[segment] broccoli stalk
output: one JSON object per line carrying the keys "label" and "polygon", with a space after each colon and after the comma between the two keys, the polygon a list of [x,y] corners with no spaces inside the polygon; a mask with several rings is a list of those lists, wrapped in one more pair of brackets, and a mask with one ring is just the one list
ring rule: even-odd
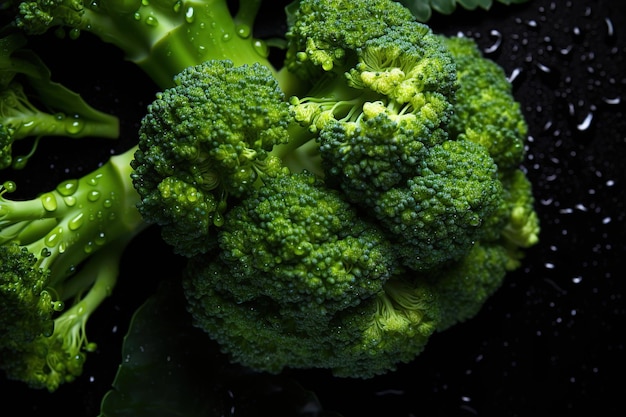
{"label": "broccoli stalk", "polygon": [[68,32],[71,39],[79,36],[80,32],[90,32],[104,41],[113,44],[125,53],[126,58],[143,69],[157,85],[163,88],[172,86],[173,77],[184,69],[210,59],[230,59],[238,65],[260,61],[271,68],[268,58],[269,50],[266,44],[252,35],[253,25],[261,0],[240,0],[237,12],[233,15],[226,0],[152,0],[148,2],[137,0],[101,0],[96,2],[81,0],[36,0],[22,2],[16,24],[30,34],[38,34],[46,32],[52,28],[58,28]]}
{"label": "broccoli stalk", "polygon": [[[50,136],[73,138],[98,137],[116,139],[119,135],[119,121],[117,117],[94,109],[82,99],[80,95],[53,81],[49,70],[36,54],[26,48],[26,39],[19,34],[13,33],[0,38],[0,170],[12,166],[17,169],[23,168],[36,149],[40,138]],[[25,155],[14,156],[13,146],[16,142],[27,138],[34,138],[32,149]]]}
{"label": "broccoli stalk", "polygon": [[86,322],[115,286],[120,259],[126,244],[147,226],[135,208],[138,198],[130,179],[130,164],[135,148],[112,158],[98,169],[77,180],[64,181],[53,190],[30,200],[14,201],[6,198],[7,193],[15,190],[15,184],[6,181],[0,195],[0,290],[3,300],[1,307],[3,338],[0,347],[2,354],[0,364],[9,377],[24,381],[34,387],[55,391],[62,382],[70,381],[81,373],[86,353],[96,348],[86,337]]}

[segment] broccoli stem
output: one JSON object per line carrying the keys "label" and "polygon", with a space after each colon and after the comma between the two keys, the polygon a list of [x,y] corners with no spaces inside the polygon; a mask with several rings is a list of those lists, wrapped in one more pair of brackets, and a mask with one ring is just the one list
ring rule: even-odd
{"label": "broccoli stem", "polygon": [[187,0],[182,3],[183,9],[174,16],[176,23],[172,29],[168,26],[161,32],[165,32],[144,54],[128,57],[134,62],[138,64],[160,87],[164,88],[172,86],[174,76],[184,69],[212,59],[229,59],[236,65],[251,64],[257,62],[264,64],[275,72],[268,59],[269,52],[266,43],[252,36],[252,23],[257,12],[260,0],[243,0],[238,13],[233,17],[225,0]]}
{"label": "broccoli stem", "polygon": [[17,202],[0,197],[0,245],[14,241],[25,247],[38,258],[38,267],[51,270],[51,280],[50,285],[54,287],[73,274],[78,265],[110,242],[120,238],[134,236],[147,226],[136,209],[139,197],[132,184],[130,176],[132,171],[130,164],[136,148],[132,148],[124,153],[113,157],[98,169],[77,180],[67,180],[58,185],[55,190],[41,194],[38,198]]}

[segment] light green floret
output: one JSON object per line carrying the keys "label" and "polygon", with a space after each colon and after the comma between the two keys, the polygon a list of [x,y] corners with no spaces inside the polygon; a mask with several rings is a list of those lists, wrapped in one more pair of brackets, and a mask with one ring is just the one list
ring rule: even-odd
{"label": "light green floret", "polygon": [[[448,138],[446,125],[452,113],[455,90],[455,67],[452,59],[439,40],[427,26],[414,22],[408,22],[389,29],[379,37],[368,40],[357,52],[358,61],[348,74],[348,85],[355,89],[352,94],[359,99],[345,118],[340,113],[326,123],[319,134],[320,153],[329,181],[337,184],[351,201],[364,203],[371,206],[379,194],[404,183],[414,172],[424,154],[424,148],[439,144]],[[297,111],[305,100],[301,101],[292,107]],[[322,92],[321,97],[332,97]],[[309,121],[299,120],[303,125]]]}
{"label": "light green floret", "polygon": [[93,172],[79,179],[63,181],[56,189],[31,200],[16,201],[7,199],[7,193],[14,191],[15,184],[6,182],[0,194],[0,288],[2,299],[0,306],[0,327],[3,337],[0,343],[0,365],[9,378],[23,381],[35,388],[45,388],[53,392],[61,384],[72,380],[81,374],[86,353],[95,349],[95,345],[87,340],[85,327],[88,319],[115,286],[120,258],[127,243],[146,226],[135,208],[138,198],[130,180],[130,162],[135,150],[131,150],[114,158]]}

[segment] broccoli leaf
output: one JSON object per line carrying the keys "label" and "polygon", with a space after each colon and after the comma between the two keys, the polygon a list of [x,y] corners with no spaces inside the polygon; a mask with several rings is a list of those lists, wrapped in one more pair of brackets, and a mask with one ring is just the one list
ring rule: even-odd
{"label": "broccoli leaf", "polygon": [[[485,10],[489,10],[493,4],[493,0],[397,0],[411,10],[418,20],[425,22],[431,18],[433,9],[436,12],[446,15],[453,13],[458,5],[468,10],[474,10],[479,7]],[[506,5],[526,3],[529,0],[495,0]]]}
{"label": "broccoli leaf", "polygon": [[254,372],[242,367],[230,364],[227,358],[219,352],[218,346],[201,331],[191,325],[191,317],[186,313],[181,289],[177,281],[166,283],[135,312],[122,349],[123,362],[119,368],[111,389],[103,398],[100,417],[176,417],[180,416],[191,417],[229,415],[234,407],[238,416],[272,415],[278,417],[341,417],[337,414],[324,411],[314,393],[304,389],[293,379],[278,375],[268,375]]}

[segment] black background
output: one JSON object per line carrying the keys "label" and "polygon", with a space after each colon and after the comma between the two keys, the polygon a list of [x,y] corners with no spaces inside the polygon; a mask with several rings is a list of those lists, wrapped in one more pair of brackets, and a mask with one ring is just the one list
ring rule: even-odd
{"label": "black background", "polygon": [[[433,337],[425,352],[414,361],[387,375],[368,380],[333,379],[324,371],[300,371],[291,373],[304,387],[315,391],[324,407],[348,417],[382,415],[391,417],[434,416],[614,416],[625,410],[624,354],[626,309],[624,305],[626,182],[624,167],[626,159],[626,2],[604,0],[531,0],[527,4],[512,6],[495,5],[490,11],[458,12],[451,16],[436,16],[430,23],[436,31],[452,35],[459,33],[476,39],[483,50],[514,77],[515,95],[521,103],[531,129],[525,168],[534,186],[542,229],[540,244],[528,251],[523,267],[511,276],[475,319]],[[81,92],[92,104],[122,117],[123,136],[119,141],[95,140],[84,141],[54,140],[43,143],[31,166],[45,167],[43,175],[29,171],[1,173],[16,180],[23,195],[63,179],[84,174],[112,155],[132,147],[139,119],[157,89],[136,67],[125,61],[117,50],[85,35],[70,44],[45,35],[32,44],[50,66],[56,79]],[[97,416],[102,395],[108,390],[120,359],[120,347],[131,313],[141,304],[160,278],[176,273],[181,263],[165,246],[153,245],[159,233],[152,228],[132,243],[125,256],[120,284],[89,323],[89,336],[100,348],[88,359],[84,375],[76,382],[63,386],[55,393],[29,390],[19,383],[0,380],[0,395],[6,415],[35,416],[57,413],[73,416]]]}

